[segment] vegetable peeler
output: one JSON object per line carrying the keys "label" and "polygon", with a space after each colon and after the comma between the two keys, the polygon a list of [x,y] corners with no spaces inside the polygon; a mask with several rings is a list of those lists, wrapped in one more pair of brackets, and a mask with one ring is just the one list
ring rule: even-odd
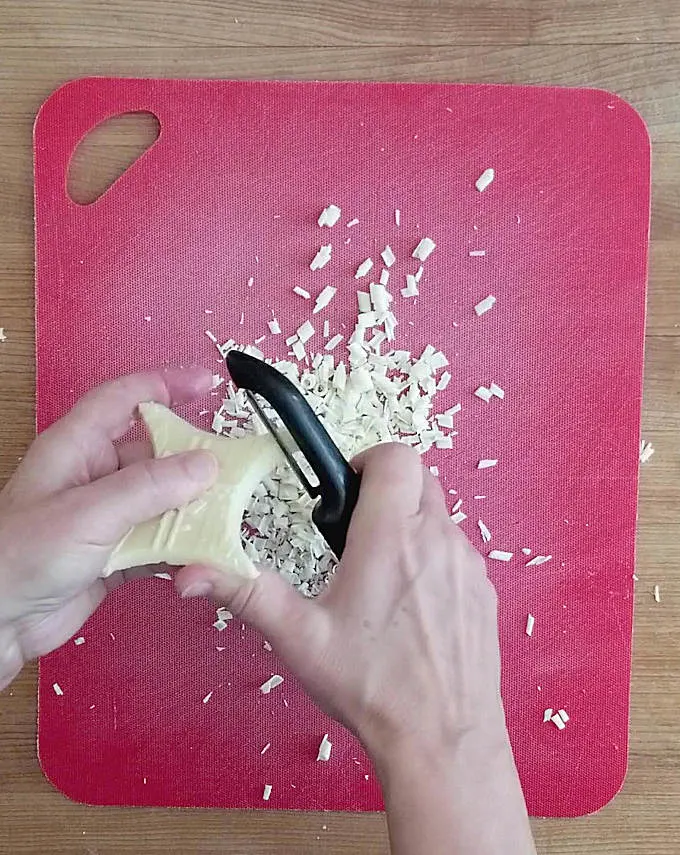
{"label": "vegetable peeler", "polygon": [[[319,499],[312,512],[312,520],[336,556],[340,558],[344,550],[348,528],[359,495],[360,477],[343,456],[302,394],[288,378],[264,361],[236,350],[231,350],[226,357],[226,365],[235,384],[244,390],[254,410],[271,433],[310,497]],[[275,411],[318,479],[318,485],[313,485],[305,475],[288,445],[264,411],[255,395],[260,395]]]}

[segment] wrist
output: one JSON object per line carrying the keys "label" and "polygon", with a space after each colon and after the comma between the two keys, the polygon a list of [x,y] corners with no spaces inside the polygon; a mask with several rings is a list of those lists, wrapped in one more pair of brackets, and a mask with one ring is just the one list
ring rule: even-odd
{"label": "wrist", "polygon": [[511,766],[514,773],[514,763],[505,724],[501,721],[481,724],[477,727],[459,731],[449,738],[434,740],[429,733],[411,733],[385,740],[378,739],[364,745],[373,762],[383,787],[388,788],[405,776],[413,782],[422,776],[432,779],[458,779],[462,776],[468,779],[472,768],[483,779],[504,767]]}
{"label": "wrist", "polygon": [[393,745],[390,751],[372,755],[382,788],[393,852],[397,855],[420,853],[439,855],[454,851],[467,855],[535,855],[525,804],[505,725],[472,729],[459,734],[454,741],[437,746],[429,739],[411,738]]}

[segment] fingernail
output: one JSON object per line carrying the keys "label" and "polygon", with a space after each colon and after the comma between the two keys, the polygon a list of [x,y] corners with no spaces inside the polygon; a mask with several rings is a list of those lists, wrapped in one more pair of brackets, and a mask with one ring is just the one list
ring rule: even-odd
{"label": "fingernail", "polygon": [[202,450],[186,453],[186,467],[191,477],[200,483],[210,485],[215,481],[218,473],[218,463],[216,457],[210,452]]}
{"label": "fingernail", "polygon": [[181,598],[204,597],[208,597],[212,596],[214,589],[213,585],[208,581],[199,581],[188,585],[181,593]]}

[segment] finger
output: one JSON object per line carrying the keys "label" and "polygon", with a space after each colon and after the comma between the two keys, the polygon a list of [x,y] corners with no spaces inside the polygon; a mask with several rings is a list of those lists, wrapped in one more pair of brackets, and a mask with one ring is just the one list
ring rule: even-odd
{"label": "finger", "polygon": [[111,547],[135,525],[154,518],[168,510],[180,507],[199,496],[214,483],[218,473],[218,464],[213,454],[202,449],[161,458],[140,461],[92,483],[67,492],[63,500],[74,504],[66,510],[78,525],[78,535],[83,543]]}
{"label": "finger", "polygon": [[208,369],[201,367],[175,368],[171,367],[152,372],[132,374],[102,385],[87,393],[59,423],[76,432],[93,433],[105,437],[111,442],[118,439],[126,433],[140,403],[150,401],[161,403],[169,407],[189,401],[209,391],[212,385],[212,375]]}
{"label": "finger", "polygon": [[377,445],[353,459],[352,464],[361,474],[361,485],[358,502],[352,518],[352,527],[359,526],[363,529],[373,525],[379,520],[392,521],[409,517],[415,515],[419,510],[423,488],[423,470],[418,453],[404,444],[398,443]]}
{"label": "finger", "polygon": [[276,572],[265,569],[254,579],[244,579],[233,574],[226,574],[208,566],[192,565],[181,569],[175,577],[176,588],[182,597],[208,596],[224,604],[233,614],[257,629],[273,644],[277,651],[295,666],[299,657],[309,653],[310,649],[322,649],[327,640],[330,630],[326,612],[315,602],[300,595]]}
{"label": "finger", "polygon": [[143,460],[153,458],[153,448],[152,443],[148,440],[139,440],[122,443],[115,448],[118,455],[119,468],[123,468]]}
{"label": "finger", "polygon": [[41,434],[27,453],[13,479],[12,492],[20,491],[23,496],[36,495],[45,496],[68,487],[81,485],[115,471],[118,466],[118,456],[111,444],[127,432],[134,420],[139,403],[150,401],[162,403],[168,406],[185,402],[208,392],[212,384],[212,374],[205,367],[169,368],[153,372],[133,374],[99,386],[84,396],[69,413]]}
{"label": "finger", "polygon": [[423,487],[420,502],[420,513],[424,515],[440,516],[448,516],[448,511],[445,496],[439,480],[427,470],[423,469]]}

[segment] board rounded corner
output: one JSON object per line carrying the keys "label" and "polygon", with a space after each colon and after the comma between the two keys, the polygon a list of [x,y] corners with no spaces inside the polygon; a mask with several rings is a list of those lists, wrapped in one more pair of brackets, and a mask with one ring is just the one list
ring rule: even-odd
{"label": "board rounded corner", "polygon": [[652,143],[650,130],[647,122],[640,111],[629,101],[617,93],[607,89],[594,87],[586,91],[591,92],[600,96],[607,100],[607,109],[614,110],[621,109],[628,120],[630,125],[637,130],[644,141],[647,151],[651,153],[651,147]]}
{"label": "board rounded corner", "polygon": [[65,95],[72,89],[77,88],[95,79],[93,76],[82,76],[84,77],[72,78],[62,83],[50,92],[40,105],[36,113],[33,125],[33,134],[34,138],[46,116],[54,104],[58,104]]}

